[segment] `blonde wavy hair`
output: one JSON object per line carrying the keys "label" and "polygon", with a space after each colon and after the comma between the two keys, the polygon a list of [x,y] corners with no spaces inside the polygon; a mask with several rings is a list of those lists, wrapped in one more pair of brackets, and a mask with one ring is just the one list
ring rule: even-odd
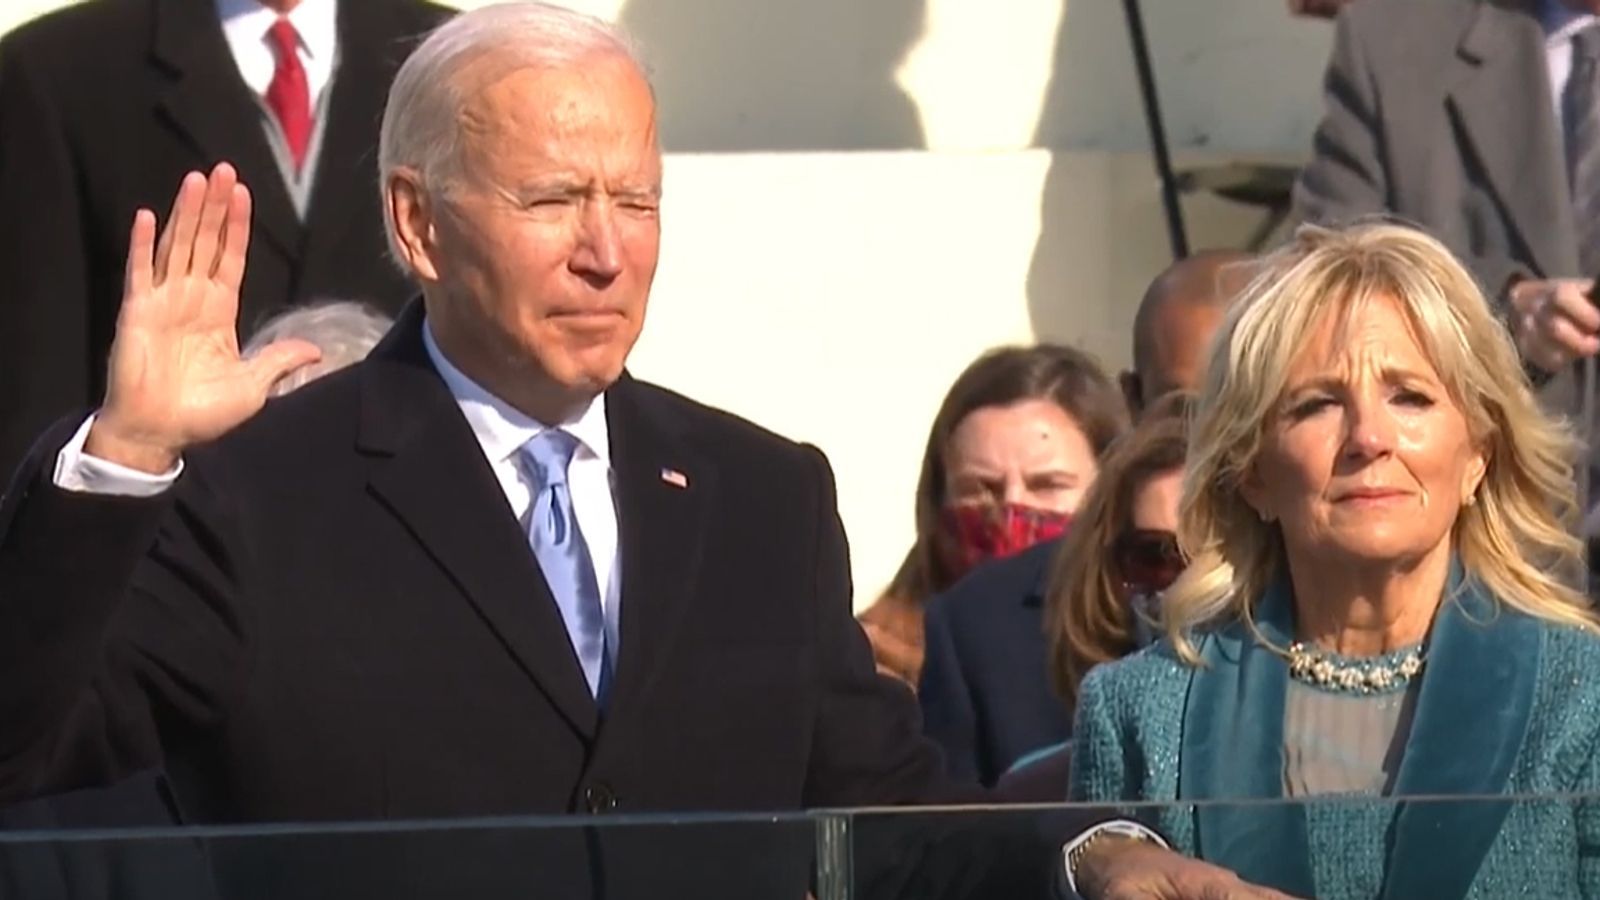
{"label": "blonde wavy hair", "polygon": [[1574,479],[1576,444],[1566,426],[1541,412],[1511,339],[1469,274],[1442,244],[1412,227],[1369,221],[1342,229],[1302,226],[1288,245],[1256,262],[1258,272],[1227,313],[1213,344],[1196,412],[1186,464],[1178,538],[1191,564],[1163,597],[1164,626],[1180,657],[1195,666],[1200,658],[1190,635],[1198,626],[1238,617],[1255,630],[1253,606],[1286,562],[1277,526],[1262,521],[1240,492],[1241,481],[1252,468],[1298,353],[1327,321],[1347,322],[1375,299],[1398,303],[1421,347],[1466,420],[1470,438],[1485,452],[1487,467],[1474,504],[1461,508],[1452,533],[1455,555],[1464,568],[1504,604],[1539,619],[1599,632],[1600,625],[1584,596],[1565,583],[1561,574],[1582,572],[1582,545],[1567,528],[1578,516]]}

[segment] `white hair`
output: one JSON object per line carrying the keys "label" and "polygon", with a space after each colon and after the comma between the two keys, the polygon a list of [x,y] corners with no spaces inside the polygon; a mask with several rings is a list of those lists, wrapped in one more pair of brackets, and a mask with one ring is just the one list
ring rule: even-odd
{"label": "white hair", "polygon": [[270,318],[255,331],[243,349],[243,355],[249,356],[275,341],[286,339],[305,340],[319,348],[323,355],[318,362],[292,371],[273,385],[270,396],[282,396],[316,379],[363,360],[394,323],[390,317],[362,303],[353,301],[325,301],[290,308]]}
{"label": "white hair", "polygon": [[[619,55],[631,62],[643,76],[646,71],[630,38],[614,24],[562,7],[540,2],[506,2],[459,13],[432,32],[404,62],[392,83],[381,125],[378,154],[380,190],[386,190],[396,169],[414,170],[426,190],[435,191],[460,173],[460,114],[470,90],[509,72],[529,68],[561,68],[594,56]],[[401,259],[389,205],[384,202],[384,221],[392,252]],[[476,70],[470,84],[463,76],[469,68]]]}

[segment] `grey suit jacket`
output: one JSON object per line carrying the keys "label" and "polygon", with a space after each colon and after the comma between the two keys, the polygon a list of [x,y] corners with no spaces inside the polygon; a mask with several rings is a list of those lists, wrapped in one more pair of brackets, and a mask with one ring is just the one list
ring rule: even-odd
{"label": "grey suit jacket", "polygon": [[1294,189],[1298,218],[1331,225],[1378,213],[1390,213],[1426,228],[1465,260],[1491,298],[1499,298],[1511,277],[1582,277],[1596,274],[1581,271],[1565,172],[1562,135],[1551,99],[1543,33],[1532,0],[1363,0],[1342,11],[1325,83],[1326,112],[1314,138],[1314,157]]}

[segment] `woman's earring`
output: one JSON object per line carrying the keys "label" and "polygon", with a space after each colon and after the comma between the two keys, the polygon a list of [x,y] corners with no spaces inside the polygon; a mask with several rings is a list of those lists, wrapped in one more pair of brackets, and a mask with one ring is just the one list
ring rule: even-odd
{"label": "woman's earring", "polygon": [[1475,505],[1477,501],[1476,493],[1468,494],[1463,501],[1463,506],[1470,507]]}

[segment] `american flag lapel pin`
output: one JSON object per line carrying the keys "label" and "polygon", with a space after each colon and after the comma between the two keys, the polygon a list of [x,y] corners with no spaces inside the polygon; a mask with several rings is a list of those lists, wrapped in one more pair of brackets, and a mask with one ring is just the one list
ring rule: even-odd
{"label": "american flag lapel pin", "polygon": [[660,472],[661,480],[665,483],[679,489],[687,489],[689,485],[689,479],[683,472],[670,468],[662,468]]}

